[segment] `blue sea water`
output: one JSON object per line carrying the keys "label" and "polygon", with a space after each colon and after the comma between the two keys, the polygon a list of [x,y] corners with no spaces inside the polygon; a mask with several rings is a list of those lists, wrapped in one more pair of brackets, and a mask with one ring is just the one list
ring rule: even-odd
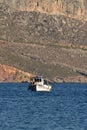
{"label": "blue sea water", "polygon": [[0,130],[87,130],[87,84],[52,84],[52,90],[50,93],[44,92],[33,92],[27,89],[28,88],[28,84],[26,83],[0,83]]}

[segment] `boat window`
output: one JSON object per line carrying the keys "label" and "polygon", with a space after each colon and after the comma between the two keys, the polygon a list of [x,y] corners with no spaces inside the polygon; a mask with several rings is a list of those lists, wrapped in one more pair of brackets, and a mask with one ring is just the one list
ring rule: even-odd
{"label": "boat window", "polygon": [[48,81],[46,80],[44,80],[44,82],[47,86],[48,85]]}
{"label": "boat window", "polygon": [[37,79],[36,77],[35,82],[41,82],[41,79]]}

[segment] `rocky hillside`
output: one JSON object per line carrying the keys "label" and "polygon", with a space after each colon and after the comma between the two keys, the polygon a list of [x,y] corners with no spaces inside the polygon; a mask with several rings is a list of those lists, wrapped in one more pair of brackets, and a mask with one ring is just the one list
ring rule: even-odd
{"label": "rocky hillside", "polygon": [[9,66],[3,65],[0,64],[0,82],[21,82],[30,81],[30,77],[35,76],[26,72],[24,72],[15,68]]}
{"label": "rocky hillside", "polygon": [[[85,21],[87,17],[86,12],[86,0],[73,0],[73,2],[71,2],[68,0],[44,0],[46,1],[38,0],[33,0],[35,1],[27,0],[0,0],[0,39],[1,39],[14,42],[26,42],[28,43],[30,41],[34,43],[36,42],[43,43],[49,42],[54,44],[54,42],[58,44],[58,43],[62,43],[79,44],[84,46],[87,45],[87,37],[86,39],[87,31],[87,22]],[[78,20],[81,19],[83,20]]]}
{"label": "rocky hillside", "polygon": [[9,11],[16,11],[14,10],[19,11],[38,11],[42,13],[55,14],[61,14],[77,18],[82,19],[86,19],[87,21],[87,0],[0,0],[0,3],[5,5],[8,7],[9,7]]}
{"label": "rocky hillside", "polygon": [[63,43],[61,42],[67,43],[71,43],[75,44],[86,45],[87,44],[87,40],[86,36],[87,32],[87,24],[86,22],[78,21],[74,19],[68,18],[70,17],[60,16],[54,16],[50,15],[42,14],[35,12],[16,12],[12,14],[11,13],[11,17],[9,14],[2,14],[0,22],[0,38],[4,40],[15,42],[28,42],[30,41],[34,43],[34,42],[45,43],[47,42],[52,43],[56,42],[57,43]]}
{"label": "rocky hillside", "polygon": [[[42,75],[48,78],[53,79],[56,81],[77,81],[86,81],[87,79],[87,44],[87,4],[86,0],[0,0],[0,63],[15,67],[20,69],[26,72],[29,72]],[[83,78],[79,78],[79,76],[82,76]]]}
{"label": "rocky hillside", "polygon": [[[8,66],[12,66],[19,69],[24,71],[25,72],[32,73],[36,75],[41,75],[45,78],[51,80],[49,81],[64,82],[87,82],[87,48],[81,48],[74,46],[69,46],[53,44],[49,45],[49,43],[45,45],[41,44],[23,43],[16,43],[10,42],[0,41],[0,63]],[[12,76],[6,76],[11,78],[3,78],[6,79],[10,79],[14,80],[19,81],[29,80],[29,78],[27,79],[25,75],[25,73],[19,73],[19,71],[15,71],[17,72],[16,74],[12,74]],[[0,69],[1,79],[4,76],[9,75],[9,72],[7,68],[3,71],[4,73],[1,73],[2,72]],[[17,78],[12,78],[15,77]],[[6,75],[5,73],[6,72]]]}

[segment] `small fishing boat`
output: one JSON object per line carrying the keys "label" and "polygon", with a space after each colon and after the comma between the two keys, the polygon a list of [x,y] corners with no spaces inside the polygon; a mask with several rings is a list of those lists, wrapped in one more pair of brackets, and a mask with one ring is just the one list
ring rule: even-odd
{"label": "small fishing boat", "polygon": [[51,88],[52,88],[51,85],[49,85],[47,80],[44,80],[41,76],[37,76],[35,77],[30,79],[30,83],[28,89],[29,89],[33,91],[45,91],[50,92]]}

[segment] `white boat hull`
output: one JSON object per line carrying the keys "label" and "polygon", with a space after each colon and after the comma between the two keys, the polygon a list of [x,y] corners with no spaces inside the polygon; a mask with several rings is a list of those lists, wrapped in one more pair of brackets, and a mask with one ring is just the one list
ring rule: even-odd
{"label": "white boat hull", "polygon": [[51,86],[43,85],[36,85],[36,91],[45,91],[49,92],[51,90]]}
{"label": "white boat hull", "polygon": [[43,92],[47,91],[45,92],[50,92],[51,88],[50,84],[49,86],[47,85],[29,85],[29,89],[33,91],[45,91]]}

